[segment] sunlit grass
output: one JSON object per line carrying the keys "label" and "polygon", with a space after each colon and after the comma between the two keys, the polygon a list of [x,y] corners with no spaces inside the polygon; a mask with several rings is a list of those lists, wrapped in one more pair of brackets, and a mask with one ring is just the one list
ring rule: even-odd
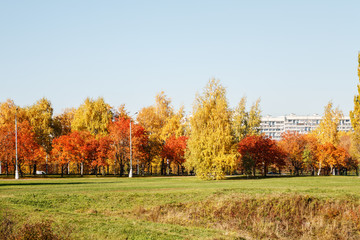
{"label": "sunlit grass", "polygon": [[190,204],[221,196],[245,196],[254,198],[287,194],[305,195],[323,199],[337,200],[348,199],[358,202],[360,198],[360,177],[335,176],[333,177],[289,177],[256,179],[236,178],[231,178],[221,181],[201,181],[194,177],[166,177],[124,178],[84,178],[42,179],[0,180],[0,205],[1,211],[13,214],[19,222],[36,221],[43,219],[50,219],[54,221],[54,226],[67,226],[73,229],[72,238],[77,239],[212,239],[231,239],[242,236],[242,233],[217,228],[163,223],[150,221],[137,215],[142,214],[135,210],[140,207],[146,209],[169,204],[186,203]]}

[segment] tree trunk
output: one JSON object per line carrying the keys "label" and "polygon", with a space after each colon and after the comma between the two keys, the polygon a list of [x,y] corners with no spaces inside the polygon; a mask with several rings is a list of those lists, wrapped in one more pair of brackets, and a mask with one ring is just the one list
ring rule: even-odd
{"label": "tree trunk", "polygon": [[319,176],[321,172],[321,162],[319,162],[319,168],[317,176],[318,175]]}
{"label": "tree trunk", "polygon": [[46,166],[45,173],[48,174],[48,153],[46,153]]}
{"label": "tree trunk", "polygon": [[19,163],[18,165],[18,169],[21,177],[23,177],[23,173],[22,168],[21,170]]}
{"label": "tree trunk", "polygon": [[37,163],[33,164],[33,175],[37,175],[36,174],[37,167],[36,164]]}
{"label": "tree trunk", "polygon": [[80,169],[81,173],[81,177],[83,177],[84,171],[84,164],[85,163],[81,162],[81,167],[80,165],[81,171]]}
{"label": "tree trunk", "polygon": [[2,161],[0,161],[0,176],[2,173]]}
{"label": "tree trunk", "polygon": [[164,175],[164,167],[165,163],[164,165],[164,159],[162,159],[161,162],[161,175]]}
{"label": "tree trunk", "polygon": [[123,175],[124,171],[124,166],[121,161],[120,163],[119,161],[120,169],[120,177]]}

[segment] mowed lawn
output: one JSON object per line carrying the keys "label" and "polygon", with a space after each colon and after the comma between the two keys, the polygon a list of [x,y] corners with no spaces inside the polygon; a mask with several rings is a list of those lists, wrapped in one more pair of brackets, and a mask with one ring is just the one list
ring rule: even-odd
{"label": "mowed lawn", "polygon": [[0,211],[4,214],[11,216],[21,223],[28,222],[36,222],[46,219],[53,220],[53,227],[60,231],[71,231],[71,238],[76,239],[236,239],[249,238],[246,232],[240,232],[228,230],[218,227],[168,223],[157,221],[142,217],[146,209],[151,209],[169,204],[193,204],[196,209],[196,203],[213,199],[219,196],[229,197],[243,196],[258,198],[266,196],[279,197],[290,195],[301,195],[332,200],[350,199],[359,203],[360,195],[360,178],[353,176],[327,176],[325,177],[275,177],[254,179],[238,178],[230,178],[220,181],[203,181],[193,177],[169,177],[117,178],[113,177],[99,178],[71,178],[57,179],[45,178],[23,179],[18,180],[0,179]]}

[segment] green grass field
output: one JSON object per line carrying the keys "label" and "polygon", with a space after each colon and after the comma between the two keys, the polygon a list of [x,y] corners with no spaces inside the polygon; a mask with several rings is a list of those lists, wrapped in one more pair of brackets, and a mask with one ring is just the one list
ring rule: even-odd
{"label": "green grass field", "polygon": [[[53,228],[61,235],[71,229],[71,239],[224,239],[281,238],[280,235],[253,235],[254,226],[242,227],[229,224],[231,221],[239,222],[240,217],[229,218],[218,213],[220,209],[224,208],[223,212],[229,211],[226,207],[236,202],[234,208],[242,202],[247,202],[251,199],[273,199],[281,199],[303,196],[307,199],[316,199],[317,207],[327,203],[341,207],[349,203],[353,207],[356,215],[360,201],[360,178],[347,176],[326,177],[289,177],[252,179],[240,178],[230,178],[220,181],[203,181],[193,177],[163,177],[125,178],[69,178],[59,179],[41,178],[13,180],[5,179],[0,179],[0,210],[2,215],[6,215],[16,220],[18,225],[28,222],[37,222],[47,219],[53,220]],[[351,220],[352,232],[345,239],[358,236],[360,228],[355,220]],[[253,202],[251,206],[256,205],[258,210],[262,203]],[[279,215],[271,218],[283,221],[278,217],[283,213],[279,211]],[[187,215],[199,216],[190,219]],[[216,207],[217,215],[212,214]],[[223,205],[216,205],[220,201]],[[335,220],[339,215],[334,215]],[[272,209],[275,204],[271,203]]]}

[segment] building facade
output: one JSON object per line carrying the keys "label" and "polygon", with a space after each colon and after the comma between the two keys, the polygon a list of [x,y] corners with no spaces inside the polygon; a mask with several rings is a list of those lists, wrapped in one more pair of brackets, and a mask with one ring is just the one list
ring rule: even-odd
{"label": "building facade", "polygon": [[[270,116],[262,117],[261,122],[260,129],[261,127],[261,133],[263,133],[267,136],[275,140],[281,140],[282,133],[289,131],[293,132],[297,132],[301,134],[305,134],[310,132],[316,129],[320,123],[322,117],[318,115],[304,116],[300,116],[292,114],[290,115],[282,116],[278,117],[274,117]],[[352,130],[351,124],[350,117],[346,116],[346,117],[341,118],[338,126],[338,130],[347,132]]]}

